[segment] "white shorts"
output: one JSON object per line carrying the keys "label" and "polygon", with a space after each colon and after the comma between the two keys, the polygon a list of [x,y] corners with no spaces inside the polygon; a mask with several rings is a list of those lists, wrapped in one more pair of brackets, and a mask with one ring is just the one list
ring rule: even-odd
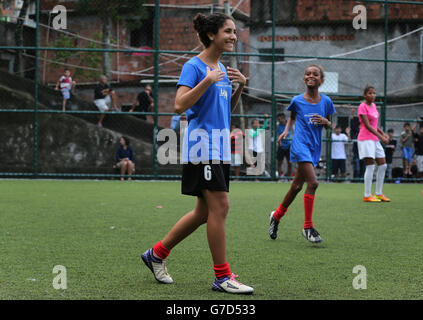
{"label": "white shorts", "polygon": [[375,159],[378,158],[385,158],[385,153],[383,148],[379,141],[369,140],[365,140],[361,141],[357,141],[359,157],[360,159],[369,158]]}
{"label": "white shorts", "polygon": [[111,107],[111,99],[109,95],[108,95],[103,99],[98,99],[94,100],[94,104],[96,105],[100,112],[104,112],[109,110]]}
{"label": "white shorts", "polygon": [[419,172],[423,172],[423,155],[418,155],[416,156],[416,160],[418,171]]}

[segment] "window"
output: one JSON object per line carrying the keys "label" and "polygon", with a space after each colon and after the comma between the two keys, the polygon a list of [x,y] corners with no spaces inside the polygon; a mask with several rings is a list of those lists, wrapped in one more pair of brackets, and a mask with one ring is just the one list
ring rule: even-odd
{"label": "window", "polygon": [[153,38],[154,22],[154,18],[153,14],[151,10],[149,10],[146,18],[141,20],[141,27],[137,28],[130,31],[130,46],[138,48],[141,47],[153,47]]}
{"label": "window", "polygon": [[[262,54],[272,54],[272,49],[270,48],[266,48],[264,49],[259,49],[259,53]],[[267,62],[272,62],[272,56],[260,56],[260,61]],[[284,48],[275,48],[275,54],[284,54]],[[274,61],[283,61],[285,60],[283,56],[275,56],[274,59]]]}

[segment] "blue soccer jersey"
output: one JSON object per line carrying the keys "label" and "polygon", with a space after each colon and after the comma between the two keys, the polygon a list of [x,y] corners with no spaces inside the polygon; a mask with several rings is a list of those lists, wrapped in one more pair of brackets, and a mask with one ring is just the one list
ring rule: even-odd
{"label": "blue soccer jersey", "polygon": [[[213,160],[224,161],[230,162],[231,157],[230,138],[231,99],[232,91],[232,86],[230,80],[228,79],[225,67],[219,62],[220,69],[226,73],[222,80],[211,85],[202,96],[191,108],[186,111],[188,126],[184,134],[183,153],[183,163],[191,162],[195,163]],[[196,56],[189,60],[183,67],[177,86],[185,86],[193,88],[205,78],[207,74],[207,66],[201,59]]]}
{"label": "blue soccer jersey", "polygon": [[[292,127],[288,132],[286,139],[281,140],[281,149],[285,150],[290,148],[291,142],[291,140],[288,140],[292,138]],[[283,133],[286,127],[286,125],[278,124],[277,128],[278,132],[278,137]]]}
{"label": "blue soccer jersey", "polygon": [[287,110],[297,114],[295,128],[290,153],[290,158],[291,162],[312,162],[315,167],[318,163],[321,155],[322,139],[322,126],[314,124],[310,119],[316,114],[327,118],[329,116],[336,112],[333,104],[331,100],[328,96],[321,94],[321,99],[319,103],[315,104],[308,103],[302,94],[293,98]]}

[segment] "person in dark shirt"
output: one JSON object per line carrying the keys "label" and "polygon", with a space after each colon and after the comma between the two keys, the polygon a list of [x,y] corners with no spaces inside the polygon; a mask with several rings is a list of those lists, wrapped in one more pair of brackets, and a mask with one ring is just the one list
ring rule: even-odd
{"label": "person in dark shirt", "polygon": [[97,126],[102,127],[102,123],[105,116],[104,112],[110,111],[113,104],[113,110],[118,111],[120,110],[117,106],[117,98],[114,90],[108,85],[106,76],[102,75],[98,84],[94,90],[94,103],[102,114],[101,113]]}
{"label": "person in dark shirt", "polygon": [[[290,152],[291,140],[293,133],[292,128],[288,134],[287,138],[281,141],[281,145],[277,147],[277,161],[278,159],[277,165],[278,177],[282,177],[283,173],[282,170],[282,166],[284,158],[286,158],[287,166],[287,171],[286,176],[291,177],[289,176],[294,176],[292,172],[292,164],[290,161]],[[277,117],[278,122],[277,126],[278,136],[282,134],[285,129],[287,122],[286,117],[284,113],[279,113]]]}
{"label": "person in dark shirt", "polygon": [[[150,112],[153,106],[152,89],[151,85],[146,85],[143,91],[138,94],[134,102],[132,108],[128,111],[131,112],[135,111],[138,112]],[[137,117],[141,119],[145,120],[147,119],[146,115],[138,115]]]}
{"label": "person in dark shirt", "polygon": [[394,130],[389,128],[387,132],[389,137],[389,142],[384,146],[385,152],[385,157],[387,165],[386,177],[389,179],[392,179],[392,166],[393,154],[396,148],[397,142],[394,138],[393,140]]}
{"label": "person in dark shirt", "polygon": [[421,123],[418,134],[416,131],[417,123],[412,128],[415,151],[416,158],[417,172],[417,177],[419,178],[423,178],[423,126]]}
{"label": "person in dark shirt", "polygon": [[123,175],[128,174],[128,181],[132,180],[130,176],[135,172],[135,161],[133,149],[129,146],[130,140],[126,137],[122,136],[120,139],[120,144],[116,152],[116,167],[121,169],[121,176],[120,181],[124,181]]}

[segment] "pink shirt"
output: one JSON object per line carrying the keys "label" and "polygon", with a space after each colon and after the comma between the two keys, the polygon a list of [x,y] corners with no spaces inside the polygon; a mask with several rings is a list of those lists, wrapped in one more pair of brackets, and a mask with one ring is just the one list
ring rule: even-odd
{"label": "pink shirt", "polygon": [[375,104],[373,103],[372,102],[372,106],[368,106],[365,102],[361,103],[358,109],[358,114],[360,125],[360,130],[357,138],[359,141],[368,140],[379,141],[378,137],[368,130],[365,126],[360,115],[367,115],[370,124],[377,132],[377,127],[379,115]]}

